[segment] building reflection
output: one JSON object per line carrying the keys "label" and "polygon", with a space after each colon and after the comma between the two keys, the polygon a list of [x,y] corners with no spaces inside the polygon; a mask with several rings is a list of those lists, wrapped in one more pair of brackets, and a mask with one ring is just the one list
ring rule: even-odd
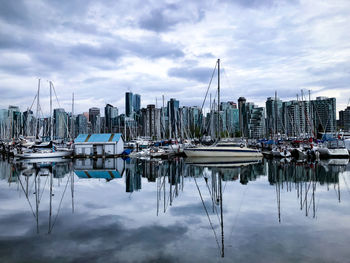
{"label": "building reflection", "polygon": [[321,187],[325,185],[328,192],[332,188],[336,190],[338,202],[341,202],[340,182],[339,177],[346,171],[349,160],[347,159],[334,159],[312,163],[303,163],[283,161],[273,159],[267,161],[268,179],[269,183],[275,186],[277,205],[278,217],[278,221],[281,222],[281,197],[282,199],[281,192],[287,192],[296,191],[299,202],[300,210],[303,211],[306,217],[316,218],[316,214],[317,210],[316,206],[316,189],[318,184]]}
{"label": "building reflection", "polygon": [[74,159],[74,172],[79,178],[86,179],[93,179],[91,178],[100,179],[104,179],[108,181],[118,178],[122,178],[125,168],[124,161],[120,158],[109,158],[105,159],[101,158],[95,159]]}
{"label": "building reflection", "polygon": [[[42,226],[42,221],[48,221],[47,234],[51,233],[58,218],[62,202],[67,193],[68,185],[71,185],[71,198],[72,212],[74,212],[74,177],[72,171],[72,165],[70,160],[61,160],[52,162],[52,160],[49,160],[38,162],[29,161],[15,162],[0,162],[0,169],[1,179],[7,180],[11,187],[13,184],[19,191],[23,193],[26,201],[32,213],[36,226],[36,231],[38,235],[40,232],[40,223]],[[49,205],[48,214],[46,216],[40,211],[41,203],[45,203]],[[64,190],[60,194],[56,194],[56,202],[53,201],[55,194],[54,189],[58,189],[62,183]],[[52,212],[55,208],[56,212]]]}
{"label": "building reflection", "polygon": [[[54,217],[58,216],[63,198],[71,198],[71,209],[74,213],[74,204],[75,184],[77,180],[90,180],[93,184],[94,180],[105,180],[107,184],[113,180],[123,180],[125,184],[125,193],[131,193],[142,190],[142,184],[148,184],[147,187],[154,187],[157,206],[155,212],[157,216],[167,212],[169,208],[175,204],[177,198],[184,190],[184,184],[195,184],[198,192],[206,190],[210,193],[210,207],[205,207],[203,211],[218,214],[219,219],[222,205],[221,183],[238,183],[244,186],[257,180],[264,179],[271,190],[275,191],[278,222],[282,222],[281,206],[284,196],[287,192],[295,191],[298,205],[304,216],[316,218],[317,206],[317,193],[316,189],[321,187],[330,190],[336,190],[338,203],[341,201],[340,178],[346,170],[350,171],[349,160],[331,160],[314,163],[304,163],[276,160],[256,160],[227,162],[219,164],[214,162],[209,163],[192,161],[181,158],[177,158],[170,161],[166,160],[149,160],[112,158],[104,159],[76,159],[72,161],[36,162],[0,161],[0,180],[7,181],[11,187],[14,186],[23,193],[37,223],[39,226],[39,218],[40,200],[50,201],[50,211],[49,218],[53,217],[52,208],[55,203],[57,213]],[[206,185],[200,187],[196,182],[204,179]],[[54,223],[49,219],[49,232],[51,233]],[[208,205],[208,200],[202,200],[204,205]],[[223,217],[218,223],[223,225]],[[58,189],[60,195],[54,195]]]}

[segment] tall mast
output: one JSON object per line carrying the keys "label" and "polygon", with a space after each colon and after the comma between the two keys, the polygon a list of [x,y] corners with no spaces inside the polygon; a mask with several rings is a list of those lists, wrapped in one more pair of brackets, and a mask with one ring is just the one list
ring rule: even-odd
{"label": "tall mast", "polygon": [[274,104],[275,108],[274,106],[275,115],[274,130],[275,136],[277,140],[278,138],[277,139],[278,133],[278,114],[277,99],[277,91],[275,91],[275,99],[274,103],[275,102]]}
{"label": "tall mast", "polygon": [[72,108],[71,123],[71,140],[73,140],[75,134],[74,133],[74,91],[72,94]]}
{"label": "tall mast", "polygon": [[162,119],[163,133],[163,139],[167,138],[166,137],[165,123],[164,116],[164,112],[165,108],[164,103],[164,95],[162,95],[163,106],[162,111]]}
{"label": "tall mast", "polygon": [[36,124],[35,135],[35,139],[38,135],[38,131],[39,121],[39,102],[40,86],[40,79],[39,77],[38,84],[37,98],[37,102],[36,117]]}
{"label": "tall mast", "polygon": [[53,140],[53,119],[52,104],[52,83],[51,81],[49,82],[50,86],[50,140]]}
{"label": "tall mast", "polygon": [[217,112],[218,116],[217,118],[218,122],[218,139],[220,136],[220,60],[219,58],[217,62],[218,64],[218,114]]}

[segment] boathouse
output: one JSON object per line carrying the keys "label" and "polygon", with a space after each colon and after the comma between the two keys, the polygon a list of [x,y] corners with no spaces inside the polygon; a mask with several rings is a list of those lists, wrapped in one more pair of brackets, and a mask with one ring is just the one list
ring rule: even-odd
{"label": "boathouse", "polygon": [[107,133],[105,134],[82,134],[78,135],[74,142],[74,155],[78,157],[104,157],[120,155],[124,150],[124,142],[122,136],[122,134],[118,133]]}

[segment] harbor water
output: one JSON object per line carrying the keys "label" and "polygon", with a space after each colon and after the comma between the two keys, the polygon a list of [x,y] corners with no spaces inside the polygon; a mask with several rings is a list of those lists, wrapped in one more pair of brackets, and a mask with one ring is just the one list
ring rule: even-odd
{"label": "harbor water", "polygon": [[266,159],[231,162],[196,162],[183,158],[171,160],[107,159],[46,160],[40,163],[28,161],[0,160],[0,262],[319,262],[350,262],[349,242],[350,238],[350,167],[349,159],[301,163],[284,160]]}

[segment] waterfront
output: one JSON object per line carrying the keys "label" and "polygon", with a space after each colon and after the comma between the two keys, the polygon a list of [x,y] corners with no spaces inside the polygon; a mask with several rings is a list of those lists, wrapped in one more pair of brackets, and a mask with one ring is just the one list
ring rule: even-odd
{"label": "waterfront", "polygon": [[[316,163],[299,163],[276,160],[260,160],[220,167],[209,167],[204,164],[192,165],[185,159],[179,158],[172,161],[153,161],[134,159],[83,159],[58,163],[36,164],[0,161],[0,197],[1,201],[0,216],[0,262],[7,262],[221,262],[347,262],[350,255],[348,244],[350,237],[350,166],[348,160],[329,160]],[[222,191],[222,204],[220,197]]]}

